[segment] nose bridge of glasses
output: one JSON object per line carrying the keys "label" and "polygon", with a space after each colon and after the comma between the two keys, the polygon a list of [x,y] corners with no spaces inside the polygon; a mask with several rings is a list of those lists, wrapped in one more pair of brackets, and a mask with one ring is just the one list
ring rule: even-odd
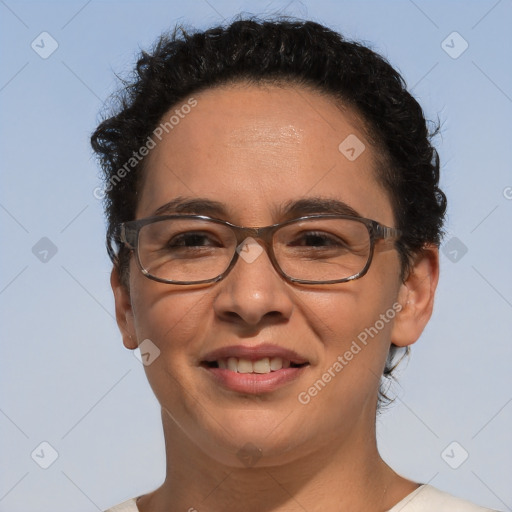
{"label": "nose bridge of glasses", "polygon": [[[272,237],[275,230],[274,226],[258,227],[241,227],[237,226],[233,230],[236,237],[237,243],[231,266],[240,258],[247,263],[251,263],[262,256],[262,253],[266,253],[266,256],[274,268],[280,273],[280,269],[276,268],[276,264],[272,248]],[[258,244],[261,248],[257,247]]]}
{"label": "nose bridge of glasses", "polygon": [[249,238],[255,239],[258,243],[263,242],[264,247],[269,247],[273,233],[272,225],[267,227],[237,227],[235,233],[237,241],[237,245],[239,245]]}
{"label": "nose bridge of glasses", "polygon": [[283,274],[275,258],[272,246],[272,239],[276,229],[274,226],[256,227],[237,227],[233,231],[237,240],[237,246],[230,265],[227,272],[233,269],[236,262],[241,259],[248,263],[253,263],[256,259],[261,261],[261,257],[266,253],[266,257],[271,265],[278,274]]}

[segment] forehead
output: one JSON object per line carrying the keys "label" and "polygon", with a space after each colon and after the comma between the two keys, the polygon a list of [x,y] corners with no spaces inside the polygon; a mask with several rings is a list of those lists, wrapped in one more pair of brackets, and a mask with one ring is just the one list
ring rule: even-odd
{"label": "forehead", "polygon": [[[162,134],[145,160],[145,176],[137,212],[138,218],[151,215],[164,204],[178,197],[196,197],[209,198],[225,204],[232,221],[242,221],[235,216],[242,215],[246,222],[276,222],[281,219],[272,218],[281,204],[309,197],[321,197],[343,201],[361,214],[388,223],[392,222],[392,209],[386,194],[375,178],[377,158],[365,135],[364,125],[352,110],[336,103],[331,98],[303,87],[285,86],[259,86],[241,84],[233,86],[224,86],[202,92],[175,106],[162,119],[162,124],[173,116],[174,123],[163,124]],[[180,110],[187,103],[195,106]]]}

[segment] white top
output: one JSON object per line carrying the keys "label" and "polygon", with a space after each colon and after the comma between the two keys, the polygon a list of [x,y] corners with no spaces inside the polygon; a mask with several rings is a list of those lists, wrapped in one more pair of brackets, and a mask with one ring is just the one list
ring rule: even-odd
{"label": "white top", "polygon": [[[466,501],[441,491],[425,483],[407,496],[387,512],[497,512],[490,509],[478,506]],[[134,498],[106,510],[105,512],[139,512],[136,503],[136,499]]]}

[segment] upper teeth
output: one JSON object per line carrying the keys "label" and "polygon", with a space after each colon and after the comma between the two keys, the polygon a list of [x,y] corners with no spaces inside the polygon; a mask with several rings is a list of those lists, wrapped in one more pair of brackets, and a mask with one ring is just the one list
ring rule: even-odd
{"label": "upper teeth", "polygon": [[279,357],[273,357],[271,358],[267,357],[254,361],[242,358],[230,357],[226,359],[220,359],[217,361],[219,368],[226,369],[240,373],[254,373],[263,374],[290,367],[290,360],[284,360]]}

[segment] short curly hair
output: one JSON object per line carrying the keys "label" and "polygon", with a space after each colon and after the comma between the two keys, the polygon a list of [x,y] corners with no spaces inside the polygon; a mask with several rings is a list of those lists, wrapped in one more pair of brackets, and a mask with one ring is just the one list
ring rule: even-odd
{"label": "short curly hair", "polygon": [[[150,53],[143,51],[137,63],[133,78],[126,82],[114,98],[113,108],[92,135],[91,142],[103,168],[105,184],[104,201],[107,218],[107,248],[121,279],[127,285],[129,253],[120,243],[117,231],[119,223],[134,219],[144,166],[143,158],[131,172],[120,172],[148,139],[170,109],[203,90],[234,83],[264,84],[291,84],[311,88],[353,109],[364,122],[370,144],[379,149],[380,166],[376,176],[389,195],[396,223],[402,234],[396,245],[401,260],[402,276],[406,275],[415,256],[428,244],[440,245],[447,198],[439,187],[439,158],[431,139],[440,130],[437,124],[429,131],[421,106],[407,90],[403,78],[384,58],[360,43],[348,40],[338,33],[312,21],[277,19],[239,18],[228,24],[203,31],[189,30],[178,26],[172,33],[161,36]],[[391,375],[396,347],[392,346],[384,374]]]}

